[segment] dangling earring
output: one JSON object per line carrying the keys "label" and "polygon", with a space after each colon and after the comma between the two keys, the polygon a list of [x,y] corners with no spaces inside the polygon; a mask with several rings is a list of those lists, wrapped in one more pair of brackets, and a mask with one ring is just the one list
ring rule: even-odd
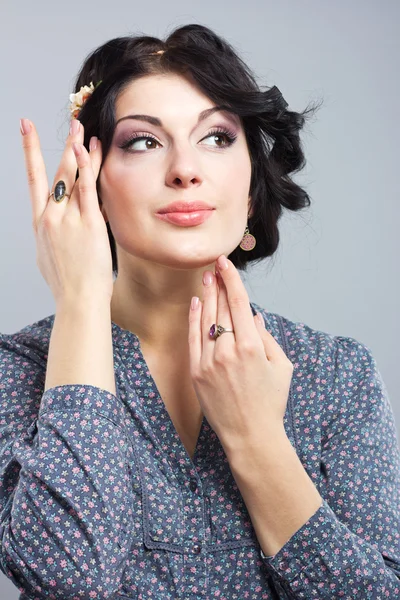
{"label": "dangling earring", "polygon": [[240,248],[246,251],[250,251],[253,250],[256,244],[256,240],[254,236],[253,235],[249,233],[249,229],[247,225],[242,239],[242,240],[240,244]]}

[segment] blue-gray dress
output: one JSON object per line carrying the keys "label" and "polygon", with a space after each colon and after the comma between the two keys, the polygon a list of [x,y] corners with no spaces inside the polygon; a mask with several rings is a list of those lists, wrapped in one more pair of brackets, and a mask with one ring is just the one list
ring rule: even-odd
{"label": "blue-gray dress", "polygon": [[323,498],[323,504],[274,557],[264,556],[219,439],[204,418],[192,461],[178,435],[144,359],[137,336],[112,322],[115,372],[117,395],[91,385],[60,385],[43,393],[49,340],[54,320],[54,314],[11,334],[0,334],[0,568],[21,591],[21,600],[128,600],[201,600],[318,599],[371,600],[400,598],[400,455],[393,414],[385,385],[369,348],[352,338],[330,335],[265,310],[251,302],[252,310],[262,312],[267,327],[295,367],[284,423],[287,434],[304,467]]}

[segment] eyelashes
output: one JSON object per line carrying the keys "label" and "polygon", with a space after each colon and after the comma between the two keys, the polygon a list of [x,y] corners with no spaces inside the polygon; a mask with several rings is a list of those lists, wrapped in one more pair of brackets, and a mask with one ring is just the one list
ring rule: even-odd
{"label": "eyelashes", "polygon": [[[151,140],[158,144],[160,144],[157,139],[153,136],[147,133],[135,132],[125,141],[120,144],[119,147],[124,150],[132,153],[143,152],[143,150],[132,150],[131,148],[134,142],[138,142],[140,140]],[[237,137],[236,133],[226,128],[220,127],[216,127],[208,134],[203,139],[214,136],[225,137],[226,143],[222,146],[215,146],[219,149],[223,149],[229,147],[236,141]]]}

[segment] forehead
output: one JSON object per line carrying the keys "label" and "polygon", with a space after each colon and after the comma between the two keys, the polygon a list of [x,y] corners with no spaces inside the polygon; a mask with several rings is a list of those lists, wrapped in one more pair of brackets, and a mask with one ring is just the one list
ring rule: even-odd
{"label": "forehead", "polygon": [[193,102],[202,102],[211,106],[212,102],[197,88],[185,78],[176,74],[155,74],[143,76],[129,83],[123,91],[119,95],[116,102],[116,108],[127,104],[144,105],[144,109],[148,101],[154,104],[163,104],[167,101],[172,99],[176,102],[180,98],[187,98],[189,95]]}
{"label": "forehead", "polygon": [[[116,116],[117,120],[134,112],[156,116],[166,120],[180,117],[180,119],[197,119],[201,112],[216,106],[214,102],[209,98],[189,80],[177,74],[155,74],[141,77],[130,83],[118,96],[115,104]],[[231,113],[235,121],[240,125],[240,118],[236,115]]]}

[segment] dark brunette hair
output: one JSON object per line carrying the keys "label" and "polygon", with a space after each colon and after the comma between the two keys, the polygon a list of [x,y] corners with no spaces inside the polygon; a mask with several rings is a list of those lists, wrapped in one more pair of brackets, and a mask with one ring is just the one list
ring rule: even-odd
{"label": "dark brunette hair", "polygon": [[[310,205],[309,194],[291,179],[290,175],[299,171],[306,165],[299,134],[309,114],[313,114],[319,105],[310,105],[301,113],[288,110],[288,105],[278,88],[274,86],[265,91],[261,90],[249,68],[238,55],[230,44],[207,27],[199,24],[189,24],[175,29],[164,41],[152,36],[130,36],[111,39],[92,52],[85,60],[76,80],[75,92],[92,81],[95,85],[101,82],[83,106],[78,116],[85,129],[85,145],[88,149],[90,138],[95,135],[102,141],[103,162],[109,151],[115,127],[115,103],[118,96],[132,81],[146,75],[174,73],[187,78],[216,104],[222,105],[239,116],[243,125],[251,160],[251,177],[250,190],[252,214],[248,221],[249,230],[256,238],[256,247],[250,251],[243,251],[239,246],[228,256],[238,269],[246,270],[248,263],[261,260],[274,254],[279,244],[278,221],[284,208],[295,212]],[[118,273],[116,245],[109,223],[107,224],[111,249],[114,275]],[[160,50],[165,52],[153,54]]]}

